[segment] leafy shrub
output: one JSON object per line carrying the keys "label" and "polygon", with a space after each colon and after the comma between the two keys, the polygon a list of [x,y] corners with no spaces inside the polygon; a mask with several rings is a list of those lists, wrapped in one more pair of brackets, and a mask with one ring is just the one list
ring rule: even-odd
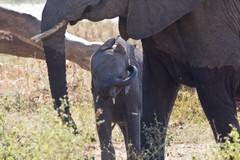
{"label": "leafy shrub", "polygon": [[[91,143],[93,138],[96,139],[92,133],[92,131],[87,128],[82,127],[82,132],[78,135],[73,135],[71,129],[66,126],[62,125],[62,123],[58,117],[56,112],[52,108],[52,106],[44,106],[37,111],[38,112],[30,115],[32,116],[25,119],[21,119],[22,116],[13,112],[10,113],[2,112],[0,120],[0,159],[60,159],[64,160],[67,159],[75,159],[89,155],[85,154],[91,152],[92,148],[87,148],[92,145],[85,146],[90,143]],[[13,119],[16,115],[18,118],[17,122]],[[9,114],[14,114],[13,116],[9,116]],[[13,121],[13,124],[7,121]]]}
{"label": "leafy shrub", "polygon": [[236,128],[233,128],[231,132],[228,137],[225,137],[225,142],[218,145],[218,150],[216,151],[211,151],[214,153],[211,156],[207,155],[213,160],[217,159],[220,160],[236,160],[240,159],[240,135],[237,130]]}
{"label": "leafy shrub", "polygon": [[[138,154],[140,155],[135,155],[136,158],[140,160],[146,160],[153,159],[157,157],[160,157],[164,155],[164,152],[165,144],[162,144],[163,138],[164,137],[166,136],[167,129],[163,127],[163,124],[159,122],[155,115],[154,122],[154,123],[149,126],[144,125],[143,128],[142,134],[146,137],[146,142],[149,147],[148,149],[144,149]],[[170,146],[171,140],[172,142],[172,137],[174,135],[168,135],[168,137],[171,137],[166,139],[166,146]]]}
{"label": "leafy shrub", "polygon": [[198,97],[197,93],[196,93],[195,89],[190,88],[185,86],[182,86],[180,91],[179,92],[175,103],[173,112],[171,117],[173,121],[173,123],[186,122],[188,122],[197,123],[206,121],[206,118],[200,103]]}

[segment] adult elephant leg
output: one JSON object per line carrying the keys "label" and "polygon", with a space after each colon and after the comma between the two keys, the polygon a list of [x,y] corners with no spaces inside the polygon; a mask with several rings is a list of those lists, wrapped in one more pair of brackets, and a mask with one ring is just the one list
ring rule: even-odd
{"label": "adult elephant leg", "polygon": [[[142,39],[144,55],[143,62],[144,60],[143,79],[143,102],[142,125],[142,133],[141,137],[142,143],[142,148],[146,150],[150,150],[152,154],[156,154],[151,159],[164,159],[165,144],[166,133],[170,115],[176,98],[177,93],[179,89],[179,84],[174,81],[171,77],[167,69],[162,62],[166,59],[160,55],[162,54],[159,50],[155,49],[153,45],[154,43],[152,39],[147,39],[143,40]],[[160,141],[155,145],[159,145],[157,146],[152,146],[148,143],[148,139],[149,135],[156,139]],[[156,125],[156,120],[158,121],[157,123],[161,123],[162,127],[151,130],[150,134],[148,130],[146,130],[145,126],[148,128],[153,126],[153,128],[155,123]],[[158,148],[157,154],[154,150],[159,146],[162,146]],[[161,134],[161,138],[159,140],[159,134]],[[158,129],[158,132],[155,130]]]}
{"label": "adult elephant leg", "polygon": [[101,159],[104,160],[114,160],[115,158],[115,153],[112,142],[112,129],[111,125],[112,119],[112,112],[110,108],[106,106],[107,107],[101,108],[99,108],[99,107],[95,109],[96,114],[96,118],[97,130],[100,142],[101,150]]}
{"label": "adult elephant leg", "polygon": [[240,133],[239,123],[237,119],[237,115],[235,99],[236,93],[236,83],[239,79],[236,78],[236,73],[227,67],[222,69],[194,69],[194,78],[197,85],[197,90],[201,104],[207,117],[213,131],[216,142],[223,142],[225,137],[231,132],[231,125],[237,128]]}

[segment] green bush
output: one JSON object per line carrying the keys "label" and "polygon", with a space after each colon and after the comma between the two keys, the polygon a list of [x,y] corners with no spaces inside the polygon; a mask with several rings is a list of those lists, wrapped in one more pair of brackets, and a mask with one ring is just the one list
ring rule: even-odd
{"label": "green bush", "polygon": [[[53,110],[52,106],[46,105],[47,106],[42,106],[34,113],[28,115],[30,116],[26,119],[22,117],[21,113],[16,113],[12,111],[1,110],[0,121],[0,159],[20,159],[18,160],[24,159],[28,160],[33,159],[51,159],[55,160],[78,159],[81,157],[91,156],[91,149],[89,144],[92,140],[96,138],[91,129],[85,128],[86,126],[81,126],[81,133],[77,135],[72,134],[72,129],[64,126],[58,117],[56,111]],[[15,122],[10,124],[9,121]]]}
{"label": "green bush", "polygon": [[235,127],[234,127],[229,135],[229,136],[224,138],[225,142],[218,145],[218,149],[217,151],[213,151],[213,153],[210,157],[210,159],[215,160],[239,160],[240,158],[240,135]]}
{"label": "green bush", "polygon": [[185,122],[197,123],[206,121],[206,118],[202,108],[196,92],[195,89],[192,89],[188,87],[182,86],[180,91],[179,92],[175,103],[173,112],[171,117],[172,121],[176,123],[182,122],[186,121]]}
{"label": "green bush", "polygon": [[[143,149],[137,157],[139,157],[136,159],[143,160],[147,160],[152,159],[156,157],[160,157],[164,155],[164,152],[165,144],[162,144],[163,138],[164,137],[165,137],[167,133],[167,129],[165,128],[164,128],[163,124],[159,122],[155,115],[154,123],[149,126],[144,125],[143,128],[142,134],[146,137],[146,142],[149,147],[148,149]],[[174,135],[173,134],[169,134],[167,139],[166,140],[166,146],[170,146],[172,139]]]}

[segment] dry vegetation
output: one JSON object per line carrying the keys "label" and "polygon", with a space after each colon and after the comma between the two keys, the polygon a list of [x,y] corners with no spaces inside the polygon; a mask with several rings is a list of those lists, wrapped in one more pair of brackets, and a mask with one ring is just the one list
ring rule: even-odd
{"label": "dry vegetation", "polygon": [[[100,153],[94,119],[94,114],[90,89],[90,73],[82,69],[77,65],[67,61],[67,75],[70,100],[72,108],[73,117],[81,131],[80,135],[74,136],[70,130],[61,124],[56,113],[53,109],[50,95],[45,62],[40,60],[14,57],[0,54],[0,159],[52,159],[56,160],[77,159],[100,159]],[[187,89],[183,87],[179,95],[172,115],[168,137],[167,157],[172,160],[187,159],[210,159],[212,153],[215,147],[212,133],[203,113],[196,94],[194,90]],[[104,41],[111,37],[115,37],[118,33],[117,25],[110,22],[102,23],[93,23],[84,21],[68,29],[69,32],[90,41]],[[118,127],[114,131],[114,142],[116,146],[117,159],[124,159],[125,155],[123,140]]]}
{"label": "dry vegetation", "polygon": [[9,4],[13,3],[15,4],[30,3],[35,4],[40,3],[44,3],[47,1],[45,0],[1,0],[1,3],[11,3]]}

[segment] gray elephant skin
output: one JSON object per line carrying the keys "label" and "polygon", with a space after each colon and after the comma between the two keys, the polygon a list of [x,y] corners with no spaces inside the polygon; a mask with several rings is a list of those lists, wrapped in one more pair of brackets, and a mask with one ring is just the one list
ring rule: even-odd
{"label": "gray elephant skin", "polygon": [[[180,85],[183,84],[196,88],[201,104],[211,126],[217,142],[222,142],[224,137],[232,130],[229,124],[236,127],[240,133],[239,123],[237,118],[236,101],[240,96],[240,42],[239,37],[240,25],[239,21],[240,17],[240,0],[101,0],[73,0],[69,1],[63,0],[47,0],[42,16],[42,33],[51,28],[63,20],[65,20],[72,25],[83,19],[88,19],[94,21],[98,21],[107,18],[119,17],[119,30],[121,35],[125,40],[129,38],[137,39],[141,39],[143,48],[143,104],[142,121],[148,126],[154,122],[155,114],[158,120],[163,124],[163,127],[167,127],[172,110]],[[65,53],[64,34],[66,29],[66,25],[49,37],[44,39],[43,42],[46,58],[52,95],[55,100],[56,108],[61,104],[59,99],[67,94],[65,67]],[[141,138],[142,147],[147,149],[149,146],[146,141],[146,137],[142,134]],[[164,159],[164,155],[156,158],[153,159]],[[165,143],[164,136],[162,143]]]}
{"label": "gray elephant skin", "polygon": [[103,160],[108,160],[115,159],[115,154],[112,142],[112,123],[118,124],[124,136],[128,159],[132,159],[140,149],[140,124],[142,108],[142,52],[119,37],[110,39],[103,44],[93,55],[91,59],[92,87],[92,91],[95,109],[97,129],[100,141],[101,151],[101,156]]}

